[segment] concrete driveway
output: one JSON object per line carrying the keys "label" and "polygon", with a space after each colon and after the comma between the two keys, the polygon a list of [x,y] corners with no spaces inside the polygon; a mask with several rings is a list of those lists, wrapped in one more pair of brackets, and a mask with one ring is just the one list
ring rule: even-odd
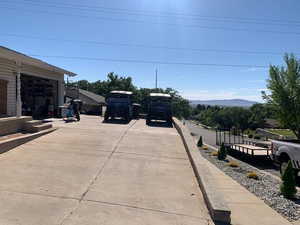
{"label": "concrete driveway", "polygon": [[123,225],[127,224],[134,225],[174,225],[202,225],[213,224],[207,210],[180,137],[174,128],[156,127],[146,126],[144,120],[132,121],[128,124],[118,124],[102,123],[99,117],[83,116],[80,123],[65,123],[55,120],[54,125],[60,127],[56,132],[47,135],[0,155],[0,225]]}

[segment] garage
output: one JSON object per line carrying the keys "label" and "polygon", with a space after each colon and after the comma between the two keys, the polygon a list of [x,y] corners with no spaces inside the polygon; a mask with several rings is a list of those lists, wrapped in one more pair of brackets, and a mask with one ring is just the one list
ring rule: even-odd
{"label": "garage", "polygon": [[21,74],[21,88],[22,110],[22,115],[28,116],[32,116],[35,118],[41,118],[52,117],[57,115],[58,101],[58,81],[39,77],[32,76],[25,74]]}
{"label": "garage", "polygon": [[64,105],[64,79],[65,75],[70,76],[76,76],[76,74],[43,61],[4,47],[0,45],[0,117],[25,116],[31,116],[36,119],[56,116],[58,112],[59,106]]}

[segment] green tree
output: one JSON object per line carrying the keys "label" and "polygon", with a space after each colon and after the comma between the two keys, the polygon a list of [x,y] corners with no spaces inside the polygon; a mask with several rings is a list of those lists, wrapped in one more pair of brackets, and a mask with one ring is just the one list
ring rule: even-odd
{"label": "green tree", "polygon": [[293,198],[295,195],[297,191],[296,188],[296,184],[294,170],[291,161],[289,161],[287,167],[282,176],[282,181],[283,181],[280,187],[280,190],[282,194],[283,194],[285,198]]}
{"label": "green tree", "polygon": [[294,132],[298,139],[300,139],[300,63],[298,59],[292,54],[290,55],[286,54],[284,58],[285,63],[286,67],[273,66],[272,64],[270,67],[269,74],[269,78],[267,81],[267,87],[271,93],[269,94],[263,93],[263,98],[267,100],[274,108],[278,118],[284,127],[288,128]]}
{"label": "green tree", "polygon": [[254,105],[250,107],[250,112],[251,114],[249,120],[249,124],[251,129],[262,128],[265,126],[265,121],[267,114],[267,110],[264,104],[254,104]]}

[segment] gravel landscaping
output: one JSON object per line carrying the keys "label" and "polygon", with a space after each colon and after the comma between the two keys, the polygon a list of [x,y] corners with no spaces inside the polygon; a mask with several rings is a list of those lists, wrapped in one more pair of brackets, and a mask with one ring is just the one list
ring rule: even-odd
{"label": "gravel landscaping", "polygon": [[[200,149],[201,155],[215,165],[221,170],[236,181],[247,189],[261,199],[268,205],[290,221],[295,221],[300,219],[300,194],[298,193],[295,200],[289,200],[284,198],[280,193],[280,187],[281,181],[267,174],[262,172],[246,163],[229,156],[227,156],[227,160],[223,161],[218,160],[216,156],[212,156],[211,152],[215,152],[210,149],[206,150]],[[258,180],[247,178],[247,174],[250,172],[255,172],[258,176]],[[234,168],[227,165],[229,161],[233,161],[237,162],[239,166]]]}

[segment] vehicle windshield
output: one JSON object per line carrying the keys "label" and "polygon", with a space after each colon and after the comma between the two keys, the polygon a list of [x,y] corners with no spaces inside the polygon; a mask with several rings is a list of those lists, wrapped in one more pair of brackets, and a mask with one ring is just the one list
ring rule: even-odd
{"label": "vehicle windshield", "polygon": [[129,103],[131,99],[130,96],[131,95],[117,94],[111,94],[107,101],[109,103]]}
{"label": "vehicle windshield", "polygon": [[151,104],[154,105],[169,105],[171,101],[170,100],[169,98],[151,98]]}

